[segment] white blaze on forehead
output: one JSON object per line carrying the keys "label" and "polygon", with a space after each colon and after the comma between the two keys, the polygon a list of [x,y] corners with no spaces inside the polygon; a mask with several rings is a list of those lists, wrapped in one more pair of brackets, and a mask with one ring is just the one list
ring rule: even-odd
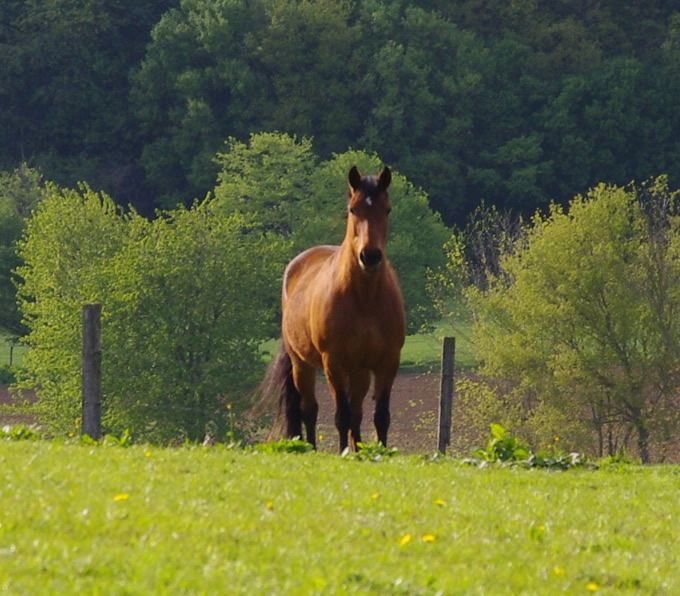
{"label": "white blaze on forehead", "polygon": [[366,202],[368,206],[372,206],[373,200],[373,199],[370,195],[366,195],[365,198],[365,202]]}

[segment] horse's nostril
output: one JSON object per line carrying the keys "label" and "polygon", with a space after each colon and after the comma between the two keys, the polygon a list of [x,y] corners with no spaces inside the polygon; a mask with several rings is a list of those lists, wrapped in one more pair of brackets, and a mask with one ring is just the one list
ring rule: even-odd
{"label": "horse's nostril", "polygon": [[377,267],[380,263],[382,259],[382,251],[378,249],[366,249],[360,252],[360,259],[363,265],[367,268],[373,268]]}

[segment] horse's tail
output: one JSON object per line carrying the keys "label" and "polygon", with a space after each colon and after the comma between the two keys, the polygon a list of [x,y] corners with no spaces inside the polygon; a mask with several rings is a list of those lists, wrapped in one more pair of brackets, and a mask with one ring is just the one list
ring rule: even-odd
{"label": "horse's tail", "polygon": [[264,378],[257,391],[260,397],[251,411],[251,415],[258,417],[272,411],[274,403],[277,403],[277,410],[267,441],[275,440],[288,433],[288,404],[299,402],[300,397],[293,381],[291,359],[282,343],[278,353],[269,366]]}

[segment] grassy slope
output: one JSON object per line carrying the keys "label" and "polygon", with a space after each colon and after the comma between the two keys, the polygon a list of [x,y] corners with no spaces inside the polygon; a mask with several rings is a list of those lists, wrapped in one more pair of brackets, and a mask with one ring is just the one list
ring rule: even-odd
{"label": "grassy slope", "polygon": [[350,461],[324,454],[267,454],[209,449],[159,449],[137,446],[127,449],[42,442],[0,442],[0,590],[7,593],[204,594],[230,593],[269,594],[299,593],[306,594],[542,594],[599,592],[641,594],[680,594],[678,535],[680,530],[680,469],[673,467],[628,467],[615,471],[572,471],[565,473],[463,467],[453,462],[427,463],[421,458],[399,457],[380,463]]}

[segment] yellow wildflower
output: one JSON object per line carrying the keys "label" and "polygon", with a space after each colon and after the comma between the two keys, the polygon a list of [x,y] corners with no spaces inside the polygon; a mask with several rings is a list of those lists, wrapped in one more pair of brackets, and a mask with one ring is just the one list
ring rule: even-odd
{"label": "yellow wildflower", "polygon": [[399,540],[399,545],[403,547],[404,546],[408,544],[412,539],[412,535],[407,533],[401,537],[400,542]]}

